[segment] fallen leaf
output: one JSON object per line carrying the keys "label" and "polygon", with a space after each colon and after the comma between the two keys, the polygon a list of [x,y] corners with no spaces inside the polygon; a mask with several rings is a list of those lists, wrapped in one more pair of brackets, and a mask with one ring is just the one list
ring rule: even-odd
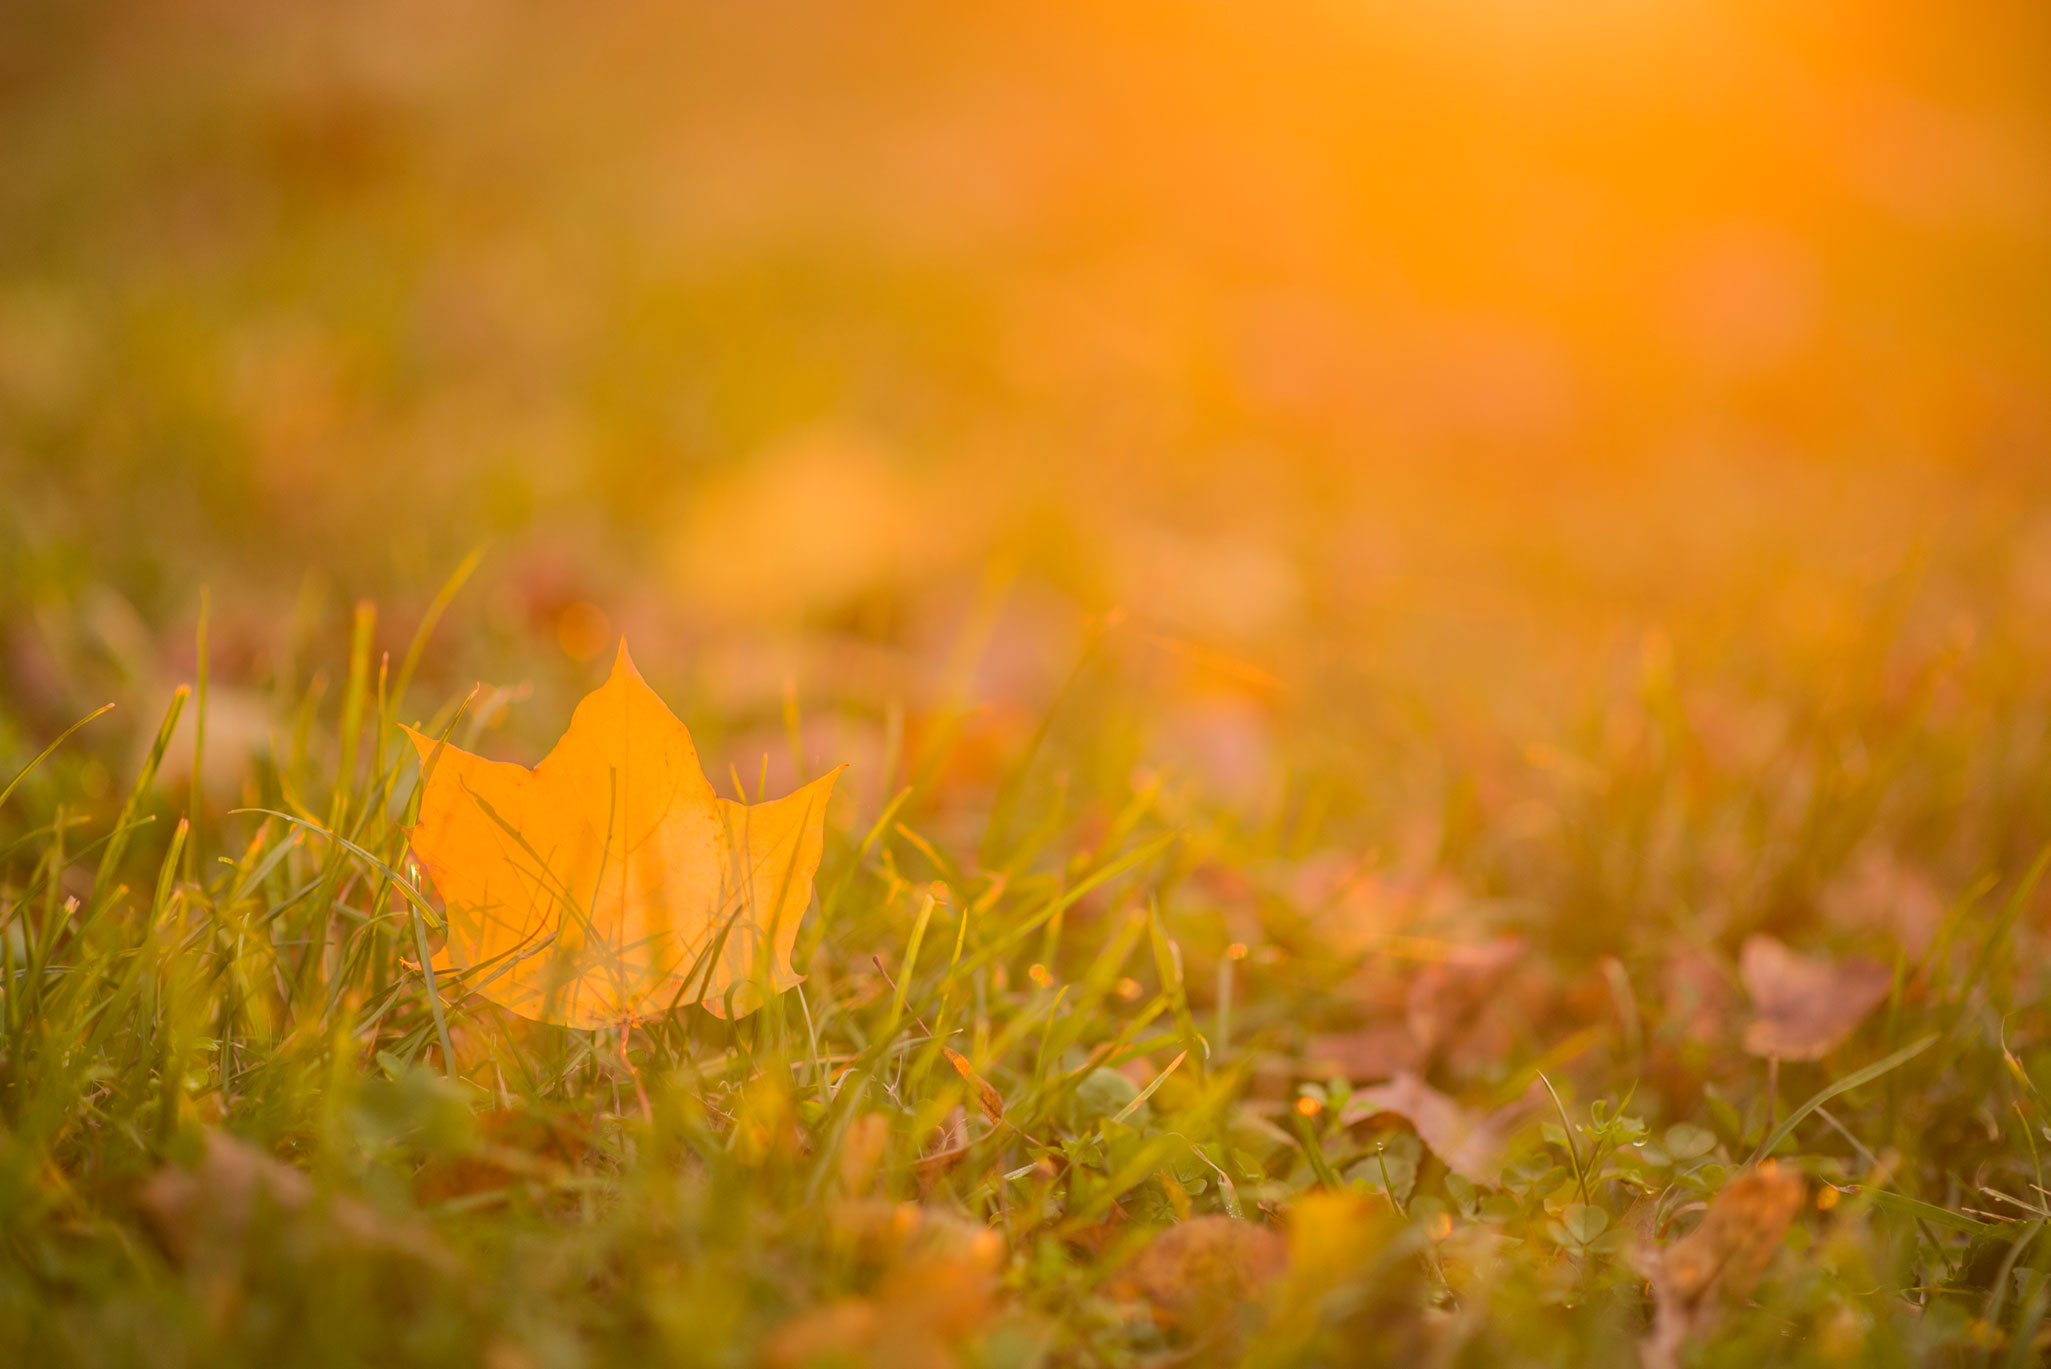
{"label": "fallen leaf", "polygon": [[1946,906],[1945,897],[1927,875],[1884,846],[1866,846],[1818,895],[1819,910],[1827,923],[1845,932],[1868,937],[1876,933],[1893,937],[1912,959],[1920,958],[1930,946],[1941,926]]}
{"label": "fallen leaf", "polygon": [[957,1106],[948,1111],[928,1136],[915,1165],[923,1185],[929,1187],[961,1161],[968,1153],[971,1143],[964,1110]]}
{"label": "fallen leaf", "polygon": [[868,1296],[842,1299],[800,1314],[773,1333],[763,1353],[767,1365],[796,1369],[809,1365],[859,1365],[885,1369],[949,1369],[960,1362],[960,1348],[986,1321],[992,1309],[995,1277],[1006,1248],[999,1232],[970,1217],[938,1207],[870,1199],[845,1201],[830,1208],[828,1233],[848,1258],[879,1271]]}
{"label": "fallen leaf", "polygon": [[911,1261],[941,1261],[963,1263],[992,1274],[1001,1266],[1005,1248],[1002,1234],[979,1220],[941,1206],[870,1198],[843,1200],[828,1209],[829,1231],[850,1256],[869,1263],[896,1266]]}
{"label": "fallen leaf", "polygon": [[1655,1326],[1642,1347],[1646,1369],[1671,1369],[1688,1339],[1707,1333],[1725,1309],[1747,1298],[1760,1281],[1805,1199],[1805,1184],[1799,1173],[1770,1159],[1725,1186],[1711,1204],[1701,1223],[1686,1237],[1643,1261],[1655,1300]]}
{"label": "fallen leaf", "polygon": [[1791,1060],[1819,1059],[1845,1041],[1867,1015],[1889,994],[1892,972],[1876,962],[1861,958],[1838,962],[1801,956],[1770,936],[1755,934],[1742,945],[1739,972],[1757,1012],[1745,1031],[1744,1048],[1753,1055]]}
{"label": "fallen leaf", "polygon": [[1300,1063],[1295,1063],[1293,1072],[1301,1076],[1323,1079],[1336,1074],[1355,1084],[1384,1080],[1424,1065],[1423,1054],[1406,1026],[1391,1024],[1366,1026],[1352,1032],[1316,1035],[1308,1040]]}
{"label": "fallen leaf", "polygon": [[838,769],[778,800],[750,805],[719,797],[704,777],[689,732],[638,675],[623,642],[608,681],[580,703],[564,736],[535,768],[492,762],[409,729],[426,776],[412,846],[445,904],[448,937],[432,961],[437,973],[460,976],[463,987],[526,1017],[584,1028],[618,1026],[695,1002],[721,1017],[743,1015],[802,980],[789,958],[822,852],[824,812]]}
{"label": "fallen leaf", "polygon": [[430,1157],[415,1174],[413,1184],[415,1201],[427,1206],[525,1184],[546,1185],[570,1175],[589,1150],[589,1138],[582,1119],[574,1115],[550,1115],[519,1109],[497,1109],[477,1117],[478,1143],[464,1152]]}
{"label": "fallen leaf", "polygon": [[1451,1098],[1428,1085],[1415,1074],[1400,1073],[1389,1082],[1355,1092],[1351,1108],[1365,1107],[1360,1117],[1380,1111],[1394,1112],[1409,1121],[1432,1152],[1452,1171],[1474,1182],[1493,1185],[1499,1182],[1504,1139],[1488,1119],[1475,1116]]}
{"label": "fallen leaf", "polygon": [[950,1064],[969,1085],[975,1096],[978,1107],[988,1121],[994,1124],[1002,1122],[1004,1107],[1002,1095],[977,1072],[966,1056],[950,1048],[942,1048]]}
{"label": "fallen leaf", "polygon": [[962,1362],[962,1347],[990,1316],[993,1301],[991,1276],[973,1265],[942,1260],[916,1260],[889,1272],[871,1297],[841,1299],[800,1314],[774,1332],[764,1347],[762,1361],[773,1369],[852,1369],[953,1369]]}
{"label": "fallen leaf", "polygon": [[1224,1216],[1203,1215],[1165,1229],[1137,1255],[1112,1284],[1114,1294],[1146,1301],[1156,1322],[1166,1327],[1202,1335],[1220,1330],[1245,1303],[1256,1300],[1287,1264],[1287,1245],[1282,1236],[1268,1227]]}
{"label": "fallen leaf", "polygon": [[1417,1047],[1428,1057],[1441,1048],[1462,1028],[1482,1013],[1511,969],[1525,957],[1528,947],[1523,937],[1502,936],[1480,946],[1458,946],[1450,948],[1444,959],[1425,965],[1412,982],[1407,995],[1406,1018]]}
{"label": "fallen leaf", "polygon": [[240,1265],[242,1249],[256,1230],[270,1219],[312,1223],[348,1245],[416,1258],[437,1266],[447,1261],[446,1253],[430,1233],[412,1224],[389,1219],[363,1203],[342,1195],[322,1199],[308,1176],[227,1133],[209,1128],[202,1132],[200,1154],[194,1164],[167,1163],[145,1180],[136,1194],[139,1207],[166,1250],[182,1265]]}
{"label": "fallen leaf", "polygon": [[[1285,895],[1312,918],[1318,942],[1340,956],[1379,956],[1389,953],[1393,937],[1399,944],[1404,933],[1431,929],[1442,935],[1451,928],[1464,926],[1475,899],[1452,877],[1430,865],[1429,861],[1398,857],[1399,869],[1371,868],[1354,855],[1328,851],[1316,854],[1294,867],[1284,887]],[[1399,846],[1412,840],[1408,833],[1397,838]]]}

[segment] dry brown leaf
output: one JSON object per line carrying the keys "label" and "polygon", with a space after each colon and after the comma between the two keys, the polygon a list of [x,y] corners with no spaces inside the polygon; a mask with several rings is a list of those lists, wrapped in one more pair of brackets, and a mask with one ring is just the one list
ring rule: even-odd
{"label": "dry brown leaf", "polygon": [[926,1139],[915,1167],[923,1192],[929,1192],[948,1173],[966,1157],[972,1145],[964,1109],[958,1106],[949,1110]]}
{"label": "dry brown leaf", "polygon": [[1287,1264],[1287,1243],[1271,1228],[1224,1216],[1203,1215],[1167,1228],[1141,1251],[1111,1284],[1114,1295],[1145,1300],[1159,1325],[1198,1335],[1216,1331],[1236,1316],[1239,1307],[1258,1298]]}
{"label": "dry brown leaf", "polygon": [[779,1369],[799,1369],[814,1364],[871,1366],[875,1369],[948,1369],[960,1362],[961,1345],[986,1322],[993,1305],[994,1277],[1004,1258],[1004,1241],[998,1232],[964,1215],[941,1208],[876,1200],[855,1200],[835,1204],[830,1213],[831,1235],[858,1263],[882,1268],[874,1287],[867,1297],[843,1299],[797,1316],[772,1335],[764,1351],[764,1362]]}
{"label": "dry brown leaf", "polygon": [[890,1312],[875,1299],[842,1299],[801,1313],[782,1325],[769,1338],[763,1350],[763,1362],[772,1369],[807,1369],[811,1365],[880,1366],[887,1362],[911,1369],[950,1369],[958,1362],[952,1349],[942,1340],[916,1332],[898,1334],[893,1341],[886,1341]]}
{"label": "dry brown leaf", "polygon": [[1845,1041],[1860,1023],[1889,994],[1893,974],[1879,963],[1861,958],[1837,962],[1799,955],[1771,936],[1755,933],[1741,948],[1740,973],[1757,1013],[1745,1031],[1744,1048],[1753,1055],[1791,1060],[1819,1059]]}
{"label": "dry brown leaf", "polygon": [[1643,1261],[1655,1300],[1655,1327],[1642,1346],[1647,1369],[1671,1369],[1687,1339],[1709,1332],[1722,1310],[1747,1298],[1760,1281],[1805,1199],[1805,1182],[1799,1173],[1770,1159],[1726,1185],[1711,1204],[1701,1223],[1686,1237]]}
{"label": "dry brown leaf", "polygon": [[1002,1095],[980,1076],[966,1056],[950,1048],[943,1048],[946,1058],[959,1075],[970,1085],[980,1111],[993,1125],[1002,1121],[1004,1108]]}
{"label": "dry brown leaf", "polygon": [[202,1134],[202,1149],[196,1164],[167,1163],[141,1184],[136,1200],[153,1231],[173,1258],[183,1265],[238,1264],[245,1241],[267,1219],[319,1222],[344,1243],[442,1264],[448,1258],[432,1234],[414,1225],[389,1219],[357,1200],[337,1195],[323,1201],[308,1176],[229,1134],[208,1128]]}
{"label": "dry brown leaf", "polygon": [[1406,1019],[1417,1046],[1428,1058],[1482,1011],[1509,971],[1526,956],[1527,944],[1521,937],[1504,936],[1478,946],[1452,948],[1446,959],[1427,964],[1414,978],[1407,993]]}
{"label": "dry brown leaf", "polygon": [[1929,877],[1891,850],[1877,845],[1865,846],[1821,892],[1817,903],[1826,923],[1845,932],[1868,935],[1878,933],[1894,937],[1911,958],[1920,958],[1933,942],[1945,914],[1945,898]]}
{"label": "dry brown leaf", "polygon": [[788,961],[822,851],[824,812],[838,769],[778,800],[750,805],[719,797],[704,777],[689,732],[638,675],[623,643],[608,681],[580,703],[562,740],[534,769],[483,759],[410,730],[426,777],[411,844],[446,906],[448,939],[433,961],[437,972],[463,975],[463,987],[530,1018],[588,1029],[662,1015],[681,1003],[699,1003],[718,1016],[743,1015],[801,980]]}
{"label": "dry brown leaf", "polygon": [[519,1109],[498,1109],[477,1117],[479,1144],[464,1153],[431,1157],[414,1176],[414,1200],[426,1206],[526,1183],[544,1184],[568,1175],[590,1148],[586,1124],[575,1116],[547,1116]]}
{"label": "dry brown leaf", "polygon": [[1378,1081],[1421,1068],[1425,1060],[1409,1030],[1403,1025],[1384,1024],[1364,1027],[1352,1032],[1313,1036],[1308,1042],[1296,1074],[1323,1079],[1337,1073],[1355,1085]]}
{"label": "dry brown leaf", "polygon": [[829,1211],[830,1232],[850,1256],[867,1263],[895,1265],[910,1260],[935,1260],[964,1263],[993,1274],[1002,1262],[1005,1244],[1000,1232],[966,1215],[939,1206],[879,1199],[848,1199],[833,1205]]}
{"label": "dry brown leaf", "polygon": [[[1415,1074],[1401,1073],[1389,1082],[1355,1092],[1354,1105],[1365,1105],[1368,1110],[1394,1112],[1410,1122],[1427,1147],[1452,1171],[1472,1181],[1490,1185],[1499,1183],[1504,1139],[1489,1119],[1474,1115],[1451,1098],[1428,1085]],[[1359,1116],[1372,1115],[1364,1109]]]}
{"label": "dry brown leaf", "polygon": [[774,1332],[764,1347],[763,1362],[772,1369],[805,1369],[809,1366],[837,1369],[953,1369],[962,1362],[961,1347],[987,1320],[992,1308],[992,1281],[987,1273],[962,1263],[935,1260],[911,1262],[890,1273],[872,1296],[839,1300],[799,1315]]}
{"label": "dry brown leaf", "polygon": [[1310,917],[1318,943],[1341,957],[1382,954],[1389,949],[1390,938],[1428,928],[1442,933],[1467,921],[1464,912],[1476,901],[1457,880],[1434,866],[1436,838],[1414,831],[1398,835],[1397,846],[1426,847],[1397,853],[1393,868],[1376,868],[1352,854],[1335,851],[1318,852],[1293,865],[1280,892]]}

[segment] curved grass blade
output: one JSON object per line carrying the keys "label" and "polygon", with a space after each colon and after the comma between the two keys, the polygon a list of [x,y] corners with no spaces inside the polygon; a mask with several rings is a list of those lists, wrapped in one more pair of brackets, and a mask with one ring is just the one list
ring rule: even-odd
{"label": "curved grass blade", "polygon": [[423,914],[431,918],[430,905],[424,895],[403,875],[373,853],[349,839],[314,822],[295,815],[264,808],[241,808],[232,810],[235,814],[259,814],[279,819],[332,841],[371,866],[414,900]]}
{"label": "curved grass blade", "polygon": [[41,752],[24,766],[4,788],[0,788],[0,806],[4,806],[7,800],[27,776],[61,747],[64,742],[87,724],[114,708],[114,703],[109,702],[80,719],[60,734]]}
{"label": "curved grass blade", "polygon": [[1878,1208],[1938,1226],[1975,1236],[1984,1236],[2000,1232],[2002,1224],[1977,1218],[1884,1189],[1864,1186],[1852,1186],[1852,1192],[1868,1199]]}
{"label": "curved grass blade", "polygon": [[1821,1090],[1791,1112],[1788,1117],[1766,1136],[1748,1159],[1747,1164],[1755,1164],[1770,1153],[1803,1120],[1815,1110],[1835,1097],[1885,1074],[1930,1048],[1941,1039],[1940,1034],[1933,1033],[1877,1062],[1841,1079]]}

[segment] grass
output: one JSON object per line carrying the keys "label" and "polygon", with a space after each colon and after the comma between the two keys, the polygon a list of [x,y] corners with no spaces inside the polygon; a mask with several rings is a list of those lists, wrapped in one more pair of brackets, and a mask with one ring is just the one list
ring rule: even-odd
{"label": "grass", "polygon": [[[2037,1360],[2051,1297],[2043,1015],[2033,817],[1956,783],[1981,735],[2021,735],[2034,695],[1998,719],[1890,701],[1882,678],[1742,761],[1714,752],[1692,694],[1659,656],[1571,752],[1492,774],[1522,792],[1448,791],[1436,849],[1337,870],[1328,857],[1387,837],[1389,790],[1350,771],[1346,747],[1303,753],[1280,797],[1248,809],[1156,772],[1117,782],[1146,650],[1116,630],[994,773],[965,782],[956,731],[935,727],[886,803],[838,809],[799,956],[807,983],[733,1025],[690,1009],[618,1036],[528,1024],[420,971],[438,921],[405,848],[416,775],[399,719],[480,735],[484,721],[411,681],[446,594],[394,668],[366,606],[350,626],[339,699],[277,679],[276,716],[298,720],[234,804],[159,770],[209,680],[176,691],[125,797],[80,798],[96,717],[26,763],[0,810],[6,951],[0,1105],[0,1357],[17,1364],[676,1364],[1625,1363],[1649,1332],[1648,1253],[1679,1239],[1745,1166],[1768,1158],[1805,1176],[1801,1216],[1762,1253],[1764,1280],[1686,1339],[1686,1363],[2026,1364]],[[1889,1000],[1823,1061],[1765,1063],[1736,1049],[1735,942],[1762,925],[1804,944],[1890,957]],[[1917,955],[1827,908],[1877,838],[1969,876]],[[1486,1174],[1421,1109],[1375,1089],[1392,1022],[1413,1065],[1470,1120],[1490,1113],[1504,1147]],[[1506,976],[1474,968],[1473,950],[1523,937]],[[1881,921],[1914,892],[1899,884],[1869,899]]]}
{"label": "grass", "polygon": [[[2048,15],[2040,6],[1639,6],[1154,4],[443,6],[10,2],[0,26],[0,1366],[1144,1366],[2027,1365],[2051,1347],[2051,915],[2051,416]],[[404,723],[509,760],[543,755],[621,632],[728,792],[780,794],[844,761],[793,990],[732,1025],[690,1008],[623,1036],[525,1023],[428,970],[440,915],[405,845],[417,774]],[[1814,1060],[1752,1055],[1744,947],[1763,933],[1886,991]]]}

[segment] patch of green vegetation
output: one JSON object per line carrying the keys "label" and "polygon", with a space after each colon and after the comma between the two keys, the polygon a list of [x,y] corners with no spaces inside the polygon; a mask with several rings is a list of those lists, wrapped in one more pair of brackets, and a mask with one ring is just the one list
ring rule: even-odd
{"label": "patch of green vegetation", "polygon": [[[1761,1238],[1759,1280],[1689,1322],[1686,1363],[2032,1363],[2051,1293],[2040,1156],[2047,1134],[2034,868],[1995,859],[2004,830],[1976,829],[1988,857],[1913,955],[1891,946],[1895,987],[1850,1040],[1813,1064],[1746,1057],[1731,922],[1714,932],[1677,896],[1626,919],[1600,893],[1626,860],[1632,890],[1701,888],[1715,826],[1749,823],[1750,881],[1845,879],[1824,834],[1881,767],[1889,806],[1943,805],[1912,788],[1965,740],[1904,722],[1865,731],[1863,771],[1843,769],[1821,724],[1750,774],[1716,773],[1663,695],[1640,696],[1626,749],[1545,768],[1563,823],[1542,843],[1477,838],[1413,871],[1364,865],[1316,883],[1313,855],[1372,814],[1297,798],[1252,816],[1150,783],[1083,797],[1035,781],[1049,754],[1012,756],[1004,833],[961,824],[994,804],[938,761],[882,811],[841,815],[802,944],[807,983],[732,1025],[691,1009],[617,1036],[524,1023],[419,970],[439,922],[405,844],[417,773],[394,726],[415,652],[377,661],[363,612],[336,691],[275,701],[299,726],[232,807],[161,773],[181,716],[206,696],[178,691],[125,797],[78,798],[93,725],[24,765],[0,812],[5,929],[0,1057],[0,1353],[9,1363],[526,1365],[840,1363],[1121,1364],[1180,1358],[1259,1362],[1624,1363],[1653,1330],[1660,1259],[1751,1164],[1801,1175],[1799,1213]],[[1131,685],[1106,670],[1050,713],[1042,745],[1066,764],[1115,741],[1089,731]],[[1159,1233],[1212,1220],[1277,1234],[1267,1246],[1147,1256]],[[1873,951],[1878,933],[1818,920],[1810,939]],[[1507,965],[1469,954],[1506,933],[1525,939]],[[1307,768],[1295,793],[1339,790],[1347,777]]]}

